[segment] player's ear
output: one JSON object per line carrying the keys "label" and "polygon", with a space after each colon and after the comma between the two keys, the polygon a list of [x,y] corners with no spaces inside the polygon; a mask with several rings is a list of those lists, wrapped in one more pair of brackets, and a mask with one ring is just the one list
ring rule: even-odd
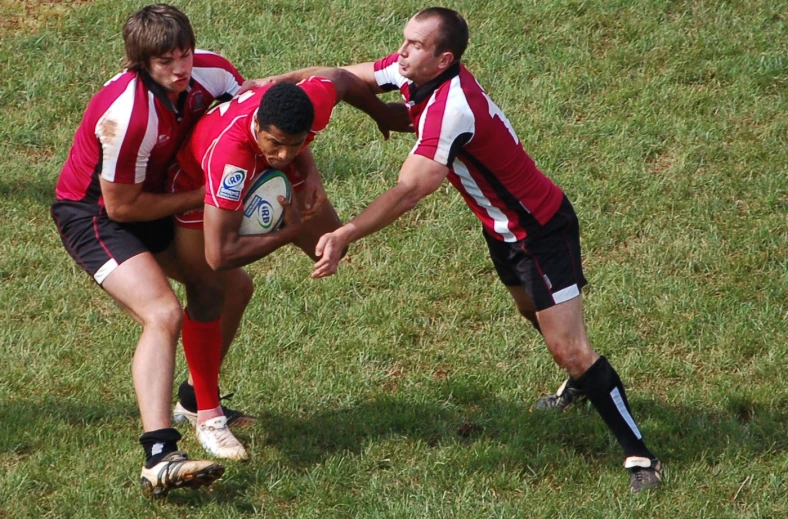
{"label": "player's ear", "polygon": [[449,68],[454,61],[454,56],[452,52],[446,51],[441,54],[441,58],[439,62],[440,66],[443,70]]}

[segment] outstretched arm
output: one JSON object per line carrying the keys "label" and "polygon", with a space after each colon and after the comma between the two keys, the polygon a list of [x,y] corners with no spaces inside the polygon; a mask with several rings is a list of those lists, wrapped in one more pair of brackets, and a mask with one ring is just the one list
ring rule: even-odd
{"label": "outstretched arm", "polygon": [[[390,131],[407,132],[412,132],[413,128],[411,120],[405,105],[401,102],[393,103],[383,103],[373,92],[369,83],[350,71],[340,68],[330,68],[317,71],[316,75],[329,79],[333,83],[337,93],[337,102],[343,101],[363,111],[375,120],[384,138],[388,139]],[[376,86],[373,71],[372,83]]]}
{"label": "outstretched arm", "polygon": [[312,278],[326,277],[335,274],[343,251],[349,244],[377,231],[394,221],[417,204],[423,198],[437,190],[450,171],[447,167],[420,155],[410,155],[402,165],[397,184],[378,197],[360,214],[352,220],[332,233],[327,233],[320,238],[316,247],[316,255],[321,258],[315,263]]}
{"label": "outstretched arm", "polygon": [[342,68],[320,67],[310,67],[255,81],[245,85],[244,89],[253,86],[262,86],[266,84],[278,82],[286,82],[297,83],[312,76],[328,79],[333,83],[337,93],[336,103],[343,101],[367,113],[376,123],[383,137],[387,140],[391,131],[402,132],[414,132],[413,126],[406,107],[402,102],[385,103],[377,98],[376,94],[383,92],[377,84],[374,75],[374,63],[369,62]]}

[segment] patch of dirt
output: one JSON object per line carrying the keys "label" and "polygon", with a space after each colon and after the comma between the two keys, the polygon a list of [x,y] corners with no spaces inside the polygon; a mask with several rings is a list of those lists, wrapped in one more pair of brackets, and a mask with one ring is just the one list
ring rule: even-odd
{"label": "patch of dirt", "polygon": [[8,34],[22,32],[34,32],[46,24],[67,14],[70,9],[77,5],[91,3],[91,0],[0,0],[0,34]]}

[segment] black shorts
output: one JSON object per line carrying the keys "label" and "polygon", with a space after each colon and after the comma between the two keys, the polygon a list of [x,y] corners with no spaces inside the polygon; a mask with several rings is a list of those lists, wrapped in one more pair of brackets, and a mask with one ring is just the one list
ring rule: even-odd
{"label": "black shorts", "polygon": [[65,248],[76,262],[101,285],[106,277],[119,265],[131,258],[143,252],[157,253],[166,250],[173,240],[174,232],[172,217],[146,222],[120,223],[109,219],[104,208],[96,205],[69,201],[57,201],[52,205],[50,210]]}
{"label": "black shorts", "polygon": [[558,211],[545,225],[533,230],[525,239],[515,242],[503,242],[484,232],[491,258],[501,281],[507,286],[522,286],[533,300],[537,311],[545,310],[550,307],[578,296],[581,288],[587,284],[582,270],[578,220],[570,201],[565,196]]}

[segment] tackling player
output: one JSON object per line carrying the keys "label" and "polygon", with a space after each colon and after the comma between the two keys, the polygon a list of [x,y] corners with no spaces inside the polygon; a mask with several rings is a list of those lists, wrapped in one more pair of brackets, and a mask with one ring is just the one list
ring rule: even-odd
{"label": "tackling player", "polygon": [[[404,29],[404,41],[396,53],[377,61],[346,67],[361,78],[376,92],[399,90],[408,107],[417,135],[417,143],[400,169],[398,183],[371,203],[362,213],[342,227],[320,238],[315,253],[322,257],[314,266],[313,278],[334,275],[343,251],[349,244],[384,227],[415,206],[417,202],[437,189],[447,177],[482,223],[483,234],[499,277],[511,294],[520,313],[540,331],[556,363],[568,371],[574,387],[586,395],[623,447],[632,493],[661,484],[661,464],[647,448],[633,418],[621,380],[609,362],[590,347],[584,324],[581,291],[586,282],[582,272],[578,220],[565,193],[540,171],[524,149],[509,121],[460,61],[469,39],[466,21],[455,11],[437,7],[423,10],[411,18]],[[298,73],[286,79],[298,80]]]}
{"label": "tackling player", "polygon": [[[410,122],[401,103],[386,105],[379,100],[360,79],[342,69],[322,69],[317,77],[310,77],[296,85],[288,83],[268,84],[245,91],[231,101],[217,106],[200,121],[188,142],[178,153],[178,168],[172,171],[170,182],[172,193],[183,193],[205,186],[204,208],[176,214],[175,242],[178,261],[185,279],[188,305],[184,313],[183,344],[193,380],[197,407],[196,412],[185,409],[181,401],[176,405],[175,416],[185,418],[196,425],[198,438],[205,449],[217,457],[242,460],[249,458],[246,450],[227,427],[232,423],[219,404],[218,376],[228,343],[221,340],[223,301],[229,293],[227,278],[244,271],[239,268],[263,257],[285,244],[293,243],[315,260],[314,250],[320,236],[342,225],[326,195],[308,145],[328,123],[335,105],[342,100],[366,112],[376,121],[385,138],[390,130],[410,132]],[[267,234],[242,236],[238,234],[243,216],[243,198],[254,180],[270,166],[286,173],[294,189],[296,203],[292,204],[280,198],[284,211],[284,227]],[[229,177],[242,178],[240,182],[224,182]]]}
{"label": "tackling player", "polygon": [[[89,103],[57,183],[56,200],[50,209],[65,248],[75,261],[143,327],[134,356],[132,374],[144,432],[139,440],[146,454],[141,476],[142,492],[157,495],[166,494],[171,488],[207,486],[222,475],[224,468],[215,462],[191,460],[177,447],[180,434],[171,427],[170,412],[175,351],[182,321],[182,309],[166,278],[178,276],[171,245],[173,230],[171,215],[202,205],[203,191],[199,189],[172,194],[164,192],[166,171],[182,142],[215,99],[230,98],[240,90],[243,78],[224,57],[195,49],[195,38],[187,16],[174,7],[161,3],[142,8],[127,19],[123,28],[127,69],[109,80]],[[239,277],[232,280],[241,295],[252,281]],[[242,306],[235,300],[228,302],[227,308]]]}

